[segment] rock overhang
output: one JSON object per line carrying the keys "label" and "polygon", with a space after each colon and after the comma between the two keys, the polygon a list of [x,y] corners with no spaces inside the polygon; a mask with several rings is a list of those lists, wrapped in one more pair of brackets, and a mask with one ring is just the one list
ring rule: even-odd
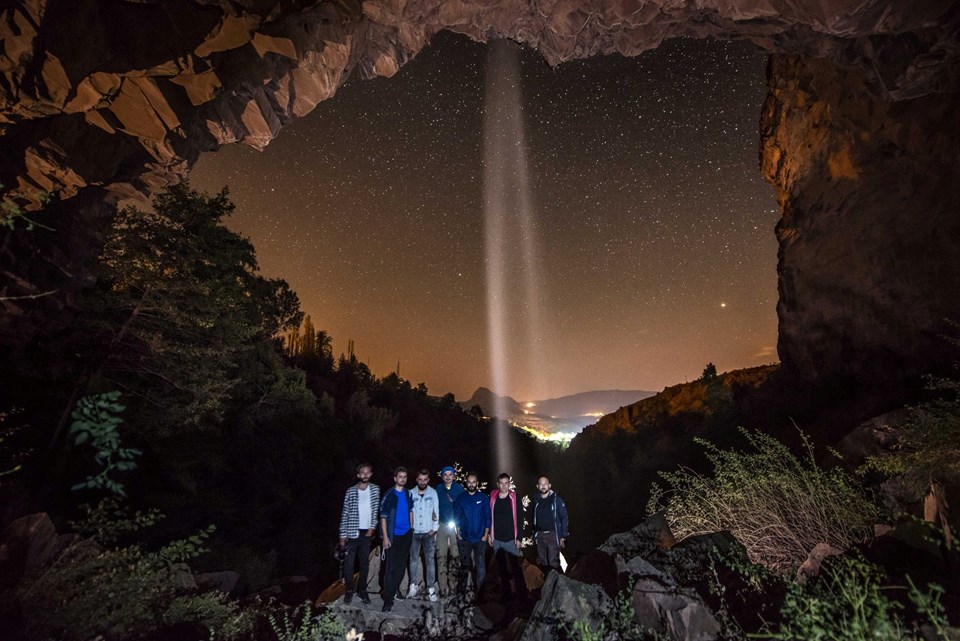
{"label": "rock overhang", "polygon": [[[102,223],[106,206],[124,197],[143,195],[183,178],[201,153],[237,141],[261,149],[289,122],[308,113],[351,75],[391,76],[445,28],[481,41],[505,36],[537,49],[550,65],[598,54],[636,55],[675,37],[745,39],[772,53],[759,129],[761,171],[776,189],[784,214],[778,226],[780,355],[787,369],[812,382],[883,375],[894,382],[951,362],[939,338],[946,318],[960,319],[957,202],[956,172],[960,133],[952,107],[960,87],[960,9],[947,0],[925,3],[857,0],[795,3],[766,0],[717,0],[687,4],[667,0],[559,1],[534,3],[418,0],[271,1],[177,0],[171,2],[16,0],[0,10],[0,178],[8,202],[36,209],[41,192],[55,195],[57,211],[75,210],[69,230]],[[75,268],[97,243],[95,232],[68,239],[38,239],[29,243],[51,243],[41,276],[14,251],[4,257],[4,269],[24,282],[62,279],[83,286]]]}
{"label": "rock overhang", "polygon": [[[237,141],[262,149],[291,120],[306,115],[354,72],[366,77],[391,76],[445,28],[482,41],[497,37],[512,38],[538,50],[550,65],[599,54],[636,55],[674,37],[746,39],[767,50],[827,59],[866,70],[891,100],[945,90],[957,63],[956,26],[950,2],[911,3],[847,1],[796,3],[755,0],[718,0],[696,3],[629,0],[535,3],[419,0],[314,2],[168,0],[164,2],[19,0],[0,12],[0,78],[0,134],[5,152],[0,160],[0,181],[8,186],[6,197],[35,209],[40,191],[67,198],[88,185],[101,185],[116,193],[144,192],[182,177],[201,153]],[[99,162],[90,155],[118,157],[118,162]]]}

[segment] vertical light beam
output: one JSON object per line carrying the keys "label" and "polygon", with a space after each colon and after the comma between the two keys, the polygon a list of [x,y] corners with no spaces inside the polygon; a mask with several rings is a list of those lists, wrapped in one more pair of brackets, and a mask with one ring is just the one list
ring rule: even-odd
{"label": "vertical light beam", "polygon": [[[491,41],[488,46],[485,85],[484,132],[484,217],[488,340],[492,387],[498,398],[493,409],[498,471],[514,472],[514,458],[509,443],[508,410],[501,399],[511,388],[508,373],[508,356],[522,357],[527,378],[539,377],[543,371],[541,331],[539,261],[532,198],[529,182],[519,80],[519,59],[517,47],[508,40]],[[508,313],[512,310],[523,310],[525,336],[519,337],[512,333]],[[513,281],[508,277],[519,269],[522,273],[522,292],[514,292]],[[527,389],[543,390],[533,381],[527,381]],[[519,293],[517,301],[510,301],[510,293]],[[522,265],[513,267],[518,255]]]}

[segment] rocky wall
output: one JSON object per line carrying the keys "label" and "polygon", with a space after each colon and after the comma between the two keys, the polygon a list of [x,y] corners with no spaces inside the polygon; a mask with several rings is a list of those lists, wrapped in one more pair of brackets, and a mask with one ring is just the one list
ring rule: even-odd
{"label": "rocky wall", "polygon": [[956,94],[944,93],[891,102],[880,87],[855,68],[843,68],[829,62],[781,54],[771,56],[768,71],[769,92],[761,115],[761,167],[766,178],[776,187],[783,214],[778,224],[779,353],[785,369],[813,384],[860,384],[891,389],[902,383],[914,382],[923,374],[948,370],[958,355],[943,334],[960,335],[960,328],[952,328],[949,321],[960,322],[960,122],[956,108]]}

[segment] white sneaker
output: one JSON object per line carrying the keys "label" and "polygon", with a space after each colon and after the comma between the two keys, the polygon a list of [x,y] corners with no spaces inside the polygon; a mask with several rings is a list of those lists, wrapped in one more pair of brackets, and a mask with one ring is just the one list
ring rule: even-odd
{"label": "white sneaker", "polygon": [[409,587],[409,592],[408,590],[407,598],[412,599],[416,597],[417,595],[418,590],[418,586],[415,584],[411,584]]}
{"label": "white sneaker", "polygon": [[437,602],[438,600],[438,596],[434,588],[430,588],[428,589],[428,593],[429,601],[432,602]]}

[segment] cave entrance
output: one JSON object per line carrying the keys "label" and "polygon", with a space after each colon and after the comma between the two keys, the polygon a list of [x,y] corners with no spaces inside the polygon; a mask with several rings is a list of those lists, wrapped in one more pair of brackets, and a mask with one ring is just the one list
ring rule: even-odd
{"label": "cave entrance", "polygon": [[[519,289],[524,264],[516,256],[516,290],[509,292],[510,352],[507,389],[494,391],[528,402],[597,389],[654,390],[698,376],[708,361],[728,369],[776,361],[776,240],[772,230],[781,210],[757,166],[757,123],[764,96],[765,53],[746,43],[681,39],[631,59],[615,55],[570,62],[552,70],[533,49],[520,50],[520,82],[543,284],[541,332],[548,375],[538,387],[521,329],[532,304]],[[305,311],[333,336],[337,353],[353,338],[359,355],[381,376],[400,366],[402,376],[426,382],[432,393],[454,392],[461,400],[489,381],[484,307],[483,154],[484,70],[487,46],[445,31],[392,78],[353,79],[309,115],[287,126],[261,154],[238,144],[202,157],[191,174],[192,185],[213,192],[227,184],[238,207],[230,224],[253,239],[266,272],[286,278],[301,297]],[[515,255],[524,252],[519,242],[509,245]]]}

